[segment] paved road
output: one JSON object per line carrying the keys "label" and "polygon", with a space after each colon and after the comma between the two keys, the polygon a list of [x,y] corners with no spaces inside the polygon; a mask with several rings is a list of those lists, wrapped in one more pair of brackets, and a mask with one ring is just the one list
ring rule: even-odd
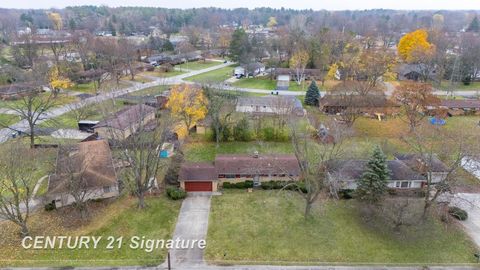
{"label": "paved road", "polygon": [[[473,91],[459,90],[455,90],[450,92],[442,90],[434,89],[433,93],[434,95],[443,96],[450,96],[448,95],[467,97],[475,98],[479,96],[480,95],[480,91]],[[395,87],[392,83],[388,82],[383,82],[383,85],[384,83],[386,89],[385,94],[390,97],[393,93],[395,89]]]}
{"label": "paved road", "polygon": [[[174,233],[173,239],[192,240],[206,240],[208,228],[208,223],[211,201],[211,195],[197,195],[189,194],[182,204]],[[196,246],[194,249],[174,249],[170,251],[171,257],[171,262],[173,266],[185,266],[187,270],[196,265],[203,265],[205,264],[203,256],[204,251]]]}
{"label": "paved road", "polygon": [[[228,66],[234,64],[230,62],[228,63],[222,64],[200,70],[198,70],[172,77],[166,78],[158,78],[152,82],[144,83],[135,83],[131,86],[123,89],[114,89],[113,91],[83,100],[80,105],[84,106],[102,102],[125,94],[142,90],[148,88],[161,85],[168,85],[182,83],[184,78],[204,73]],[[25,132],[29,130],[27,121],[23,120],[11,126],[0,130],[0,144],[10,139],[13,130]],[[72,110],[72,104],[68,104],[48,111],[37,124],[39,124],[49,119],[57,117],[66,113]]]}

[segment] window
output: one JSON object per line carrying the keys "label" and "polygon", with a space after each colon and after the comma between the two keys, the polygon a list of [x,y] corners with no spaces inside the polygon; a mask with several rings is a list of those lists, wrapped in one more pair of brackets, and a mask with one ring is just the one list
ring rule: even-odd
{"label": "window", "polygon": [[105,193],[109,193],[113,190],[111,190],[111,186],[104,186],[103,188],[103,192]]}
{"label": "window", "polygon": [[395,187],[398,188],[410,188],[411,186],[411,182],[409,181],[395,181]]}
{"label": "window", "polygon": [[226,174],[225,177],[228,178],[235,178],[235,175],[233,174]]}
{"label": "window", "polygon": [[225,175],[224,174],[220,174],[219,173],[218,178],[225,178]]}

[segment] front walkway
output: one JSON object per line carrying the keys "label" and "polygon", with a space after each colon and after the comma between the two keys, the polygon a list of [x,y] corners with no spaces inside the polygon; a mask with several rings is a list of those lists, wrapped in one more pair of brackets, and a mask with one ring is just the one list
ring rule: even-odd
{"label": "front walkway", "polygon": [[[208,228],[208,222],[211,202],[211,198],[210,194],[189,194],[182,204],[174,234],[173,239],[192,240],[206,240]],[[172,268],[176,269],[180,266],[185,269],[189,269],[194,266],[200,266],[205,264],[203,256],[204,254],[204,250],[199,249],[196,244],[194,249],[174,249],[170,250]],[[166,261],[163,266],[167,266]]]}

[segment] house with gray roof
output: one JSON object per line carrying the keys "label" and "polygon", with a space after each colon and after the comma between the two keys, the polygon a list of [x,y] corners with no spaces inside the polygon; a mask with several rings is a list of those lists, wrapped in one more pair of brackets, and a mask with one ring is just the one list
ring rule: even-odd
{"label": "house with gray roof", "polygon": [[[340,189],[357,189],[357,183],[361,178],[368,160],[342,160],[330,164],[332,167],[329,177],[331,182],[337,182]],[[426,181],[425,177],[411,169],[408,165],[399,160],[387,160],[387,166],[390,172],[390,179],[388,183],[388,188],[403,189],[411,189],[422,188]]]}

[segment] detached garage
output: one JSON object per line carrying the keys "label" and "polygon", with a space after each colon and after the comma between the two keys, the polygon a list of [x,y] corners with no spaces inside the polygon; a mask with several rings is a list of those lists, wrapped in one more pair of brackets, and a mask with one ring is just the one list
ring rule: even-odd
{"label": "detached garage", "polygon": [[208,163],[198,163],[190,164],[182,164],[179,174],[179,179],[181,188],[188,192],[213,192],[217,191],[218,183],[217,176],[215,168],[212,164]]}

